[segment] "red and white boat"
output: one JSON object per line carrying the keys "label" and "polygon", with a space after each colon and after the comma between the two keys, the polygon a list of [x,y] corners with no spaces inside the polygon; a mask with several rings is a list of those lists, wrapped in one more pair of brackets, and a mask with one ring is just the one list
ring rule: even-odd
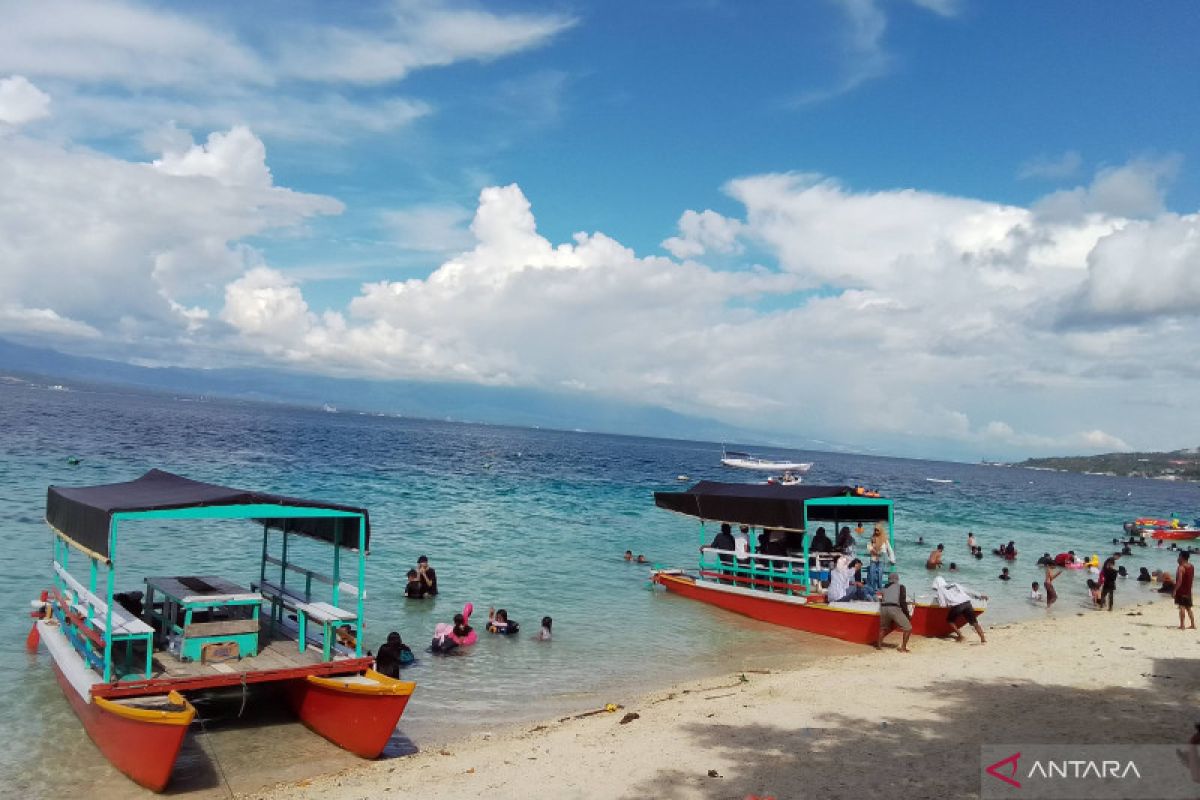
{"label": "red and white boat", "polygon": [[[375,672],[373,658],[362,652],[365,561],[369,540],[369,518],[365,509],[223,487],[155,470],[127,483],[75,488],[49,487],[46,518],[55,536],[52,584],[34,604],[35,623],[26,642],[31,651],[43,647],[50,657],[59,684],[90,738],[116,768],[147,789],[164,791],[196,710],[190,699],[227,687],[255,688],[274,684],[282,687],[300,721],[330,741],[367,759],[379,756],[396,726],[416,685]],[[118,537],[133,521],[155,521],[154,536],[123,543],[122,556],[162,535],[162,524],[199,519],[223,519],[257,523],[262,529],[262,560],[253,570],[249,589],[217,576],[144,577],[145,594],[124,592],[116,558]],[[301,536],[332,545],[332,575],[325,575],[289,561],[289,540]],[[341,582],[344,551],[356,577],[354,584]],[[86,584],[67,570],[70,560],[84,567]],[[278,539],[278,556],[272,554],[272,539]]]}
{"label": "red and white boat", "polygon": [[[826,523],[835,531],[843,525],[886,524],[890,543],[893,539],[893,505],[891,499],[865,496],[849,486],[733,484],[703,481],[683,492],[661,492],[654,494],[657,506],[702,520],[700,568],[693,573],[678,569],[653,570],[652,581],[670,592],[769,623],[862,644],[875,644],[879,629],[879,602],[862,600],[830,602],[820,583],[826,578],[830,554],[809,552],[813,523]],[[733,550],[708,547],[708,522],[751,526],[789,540],[788,556],[781,552],[755,553],[739,564]],[[952,632],[945,609],[933,599],[919,598],[911,608],[914,634],[939,638]],[[977,615],[986,611],[986,599],[978,596],[972,604]]]}

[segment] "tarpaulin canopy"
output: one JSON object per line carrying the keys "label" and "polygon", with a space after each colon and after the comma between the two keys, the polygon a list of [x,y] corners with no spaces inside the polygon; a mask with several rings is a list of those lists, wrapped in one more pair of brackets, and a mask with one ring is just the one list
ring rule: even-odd
{"label": "tarpaulin canopy", "polygon": [[778,529],[804,530],[806,511],[808,520],[874,522],[888,520],[891,501],[883,498],[867,498],[856,494],[854,488],[847,486],[835,486],[725,483],[712,481],[702,481],[682,492],[655,492],[655,504],[662,508],[706,520]]}
{"label": "tarpaulin canopy", "polygon": [[[359,547],[359,522],[361,518],[364,549],[369,546],[369,519],[366,509],[209,484],[153,468],[141,477],[129,482],[83,487],[49,487],[47,495],[46,522],[65,537],[105,558],[109,557],[109,536],[114,515],[146,512],[145,517],[236,518],[251,519],[270,528],[338,543],[345,548]],[[184,514],[182,509],[197,509],[196,513]]]}

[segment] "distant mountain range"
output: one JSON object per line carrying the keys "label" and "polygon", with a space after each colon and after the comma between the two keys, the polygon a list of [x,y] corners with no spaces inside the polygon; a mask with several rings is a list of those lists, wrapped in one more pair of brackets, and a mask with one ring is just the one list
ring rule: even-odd
{"label": "distant mountain range", "polygon": [[1110,453],[1091,456],[1078,456],[1028,459],[1017,466],[1094,474],[1145,477],[1168,480],[1185,480],[1200,481],[1200,448],[1188,448],[1169,452]]}
{"label": "distant mountain range", "polygon": [[[31,347],[0,338],[0,373],[42,377],[56,383],[77,381],[169,393],[237,399],[315,407],[331,406],[343,411],[378,412],[423,418],[701,440],[751,443],[776,441],[778,437],[656,407],[635,405],[581,395],[522,388],[481,386],[469,384],[331,378],[317,375],[255,368],[196,369],[173,367],[148,367],[95,358],[69,355],[51,349]],[[811,449],[815,442],[793,441],[788,446]]]}

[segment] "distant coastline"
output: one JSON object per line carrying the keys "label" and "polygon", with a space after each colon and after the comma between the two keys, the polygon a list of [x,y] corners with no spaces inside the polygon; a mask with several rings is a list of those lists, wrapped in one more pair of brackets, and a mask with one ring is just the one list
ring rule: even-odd
{"label": "distant coastline", "polygon": [[1048,469],[1098,475],[1151,478],[1160,480],[1200,482],[1200,446],[1167,452],[1144,452],[1112,453],[1089,456],[1072,456],[1028,459],[1015,465],[1035,469]]}

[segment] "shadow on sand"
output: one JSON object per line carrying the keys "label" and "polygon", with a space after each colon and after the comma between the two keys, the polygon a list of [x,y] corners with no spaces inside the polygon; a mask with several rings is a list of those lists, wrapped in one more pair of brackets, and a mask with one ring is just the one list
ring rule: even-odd
{"label": "shadow on sand", "polygon": [[[905,720],[855,707],[854,714],[834,715],[813,721],[813,727],[784,728],[768,718],[753,726],[734,726],[716,722],[692,725],[685,729],[691,745],[738,766],[722,768],[720,778],[665,768],[625,796],[631,798],[739,800],[748,796],[778,798],[947,798],[978,797],[981,744],[1059,743],[1096,744],[1123,742],[1142,744],[1176,744],[1186,742],[1199,719],[1200,660],[1169,658],[1156,660],[1148,676],[1130,675],[1130,682],[1150,681],[1150,688],[1078,688],[1039,685],[1035,680],[986,682],[950,681],[938,687],[939,705],[931,719]],[[885,673],[848,676],[848,681],[886,680]],[[896,693],[915,690],[897,686]]]}

